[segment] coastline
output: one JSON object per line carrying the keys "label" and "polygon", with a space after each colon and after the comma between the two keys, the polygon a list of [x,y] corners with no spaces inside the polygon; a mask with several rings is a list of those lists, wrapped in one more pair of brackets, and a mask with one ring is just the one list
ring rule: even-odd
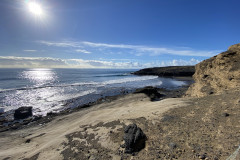
{"label": "coastline", "polygon": [[[124,91],[120,93],[121,94],[110,96],[103,96],[105,97],[98,96],[101,98],[96,98],[96,100],[86,103],[83,104],[73,108],[66,106],[71,106],[71,103],[75,103],[78,99],[79,98],[75,98],[67,101],[69,102],[65,105],[67,108],[59,112],[49,113],[45,116],[35,116],[31,117],[21,120],[9,120],[11,121],[5,120],[0,120],[0,132],[4,132],[10,130],[16,130],[24,128],[32,127],[36,125],[43,124],[47,123],[51,121],[57,116],[67,115],[72,113],[75,112],[81,111],[95,106],[96,105],[102,104],[106,102],[111,102],[129,94],[131,94],[135,92],[135,91],[130,92],[126,91]],[[190,85],[191,84],[193,83],[193,79],[190,77],[175,77],[170,79],[175,79],[181,81],[185,81],[188,83],[176,89],[175,89],[155,88],[162,95],[160,99],[160,100],[168,98],[179,98],[183,96]],[[13,112],[11,112],[11,113],[6,116],[13,116]],[[138,90],[144,89],[145,87],[143,88],[139,88]]]}
{"label": "coastline", "polygon": [[[151,101],[150,97],[142,93],[121,95],[106,98],[98,101],[91,105],[87,105],[82,108],[78,108],[57,114],[50,115],[22,128],[18,128],[0,133],[0,142],[5,145],[0,146],[0,159],[23,159],[27,160],[44,159],[80,159],[76,157],[83,159],[164,159],[197,159],[207,157],[210,159],[226,159],[237,149],[240,135],[238,124],[240,120],[238,107],[240,106],[239,91],[229,91],[220,95],[212,95],[200,98],[196,97],[182,97],[189,86],[184,87],[174,91],[161,90],[160,93],[168,92],[168,96],[159,101]],[[144,149],[139,152],[131,154],[125,154],[121,146],[123,142],[124,128],[130,123],[134,123],[141,127],[147,138],[146,145]],[[217,108],[221,105],[221,109]]]}
{"label": "coastline", "polygon": [[[150,110],[152,109],[148,110],[149,116],[145,116],[146,110],[145,106],[149,105],[158,109],[158,104],[162,104],[164,108],[157,112],[162,113],[166,111],[172,107],[176,107],[178,98],[183,96],[187,89],[189,85],[187,86],[182,86],[181,88],[173,90],[168,90],[161,88],[157,89],[162,95],[159,101],[152,102],[149,96],[142,93],[124,93],[120,95],[101,98],[94,102],[89,103],[72,109],[68,109],[59,113],[53,113],[41,118],[31,119],[26,119],[20,123],[16,122],[13,126],[9,126],[5,128],[1,128],[0,137],[0,142],[5,145],[0,148],[0,157],[3,158],[11,157],[10,159],[16,159],[21,157],[18,152],[22,152],[22,149],[14,146],[28,145],[29,138],[32,143],[36,137],[40,138],[36,138],[42,141],[44,136],[48,137],[48,132],[55,132],[53,136],[57,136],[58,133],[56,133],[57,129],[55,128],[45,129],[51,126],[59,125],[64,126],[63,123],[65,123],[65,127],[69,128],[68,124],[71,125],[71,123],[78,123],[89,126],[96,125],[96,123],[105,123],[112,122],[109,120],[106,121],[102,119],[100,120],[96,115],[88,117],[88,120],[83,124],[82,124],[81,120],[77,120],[76,116],[80,117],[86,114],[91,114],[95,112],[103,112],[107,115],[110,109],[114,108],[112,112],[115,112],[123,115],[126,114],[126,117],[121,120],[126,121],[137,119],[143,117],[148,118],[156,115]],[[128,111],[123,111],[129,108],[124,107],[131,105],[128,103],[132,103],[132,111],[136,112],[135,116],[131,115],[132,113]],[[32,150],[26,151],[23,152],[29,152],[29,154],[23,157],[28,158],[34,158],[36,152],[33,154]],[[20,149],[14,157],[10,154],[6,154],[12,149],[13,147],[15,151]],[[116,116],[112,116],[111,120],[115,122],[120,120],[122,118]],[[135,111],[135,104],[138,103],[138,107],[142,107],[142,112],[139,112],[139,108]],[[16,139],[16,137],[22,137],[20,142],[19,140],[10,141],[10,139]],[[91,119],[98,122],[89,123]],[[64,134],[62,138],[73,132],[68,132],[68,134]],[[60,156],[67,155],[64,153],[60,153],[59,152]],[[71,122],[64,120],[66,119],[71,119]],[[126,124],[121,122],[123,128]],[[39,153],[43,153],[43,151],[39,149]],[[115,156],[119,158],[119,154]],[[39,143],[37,146],[41,146]],[[64,130],[69,130],[65,128]],[[9,148],[7,147],[12,146]]]}
{"label": "coastline", "polygon": [[[0,142],[5,145],[0,147],[0,157],[2,158],[16,159],[20,157],[21,159],[28,158],[33,159],[37,157],[40,159],[44,159],[44,157],[48,157],[48,159],[55,159],[58,155],[60,159],[64,157],[71,157],[72,152],[65,148],[70,145],[68,139],[72,136],[79,133],[88,131],[89,136],[95,135],[98,140],[97,144],[100,143],[102,144],[96,147],[99,149],[103,149],[101,145],[105,146],[108,150],[102,150],[103,153],[107,152],[111,148],[115,149],[109,153],[115,153],[116,149],[118,150],[117,143],[113,142],[109,138],[109,134],[115,132],[118,134],[118,129],[122,129],[126,125],[135,120],[142,119],[157,120],[159,116],[170,108],[178,107],[187,103],[175,97],[174,100],[170,98],[159,101],[152,102],[145,94],[139,93],[141,94],[130,94],[115,98],[115,100],[107,101],[79,111],[64,115],[59,115],[55,117],[47,123],[41,125],[37,125],[13,131],[8,131],[0,133]],[[104,158],[109,159],[108,152],[100,158]],[[120,158],[120,155],[114,154],[114,158]],[[93,143],[90,138],[88,143]],[[88,135],[85,139],[88,141]],[[146,110],[146,105],[149,108]]]}

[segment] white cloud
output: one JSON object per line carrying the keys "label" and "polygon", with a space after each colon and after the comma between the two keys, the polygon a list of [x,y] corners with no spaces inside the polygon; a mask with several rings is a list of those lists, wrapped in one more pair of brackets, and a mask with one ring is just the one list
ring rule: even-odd
{"label": "white cloud", "polygon": [[112,44],[100,43],[96,43],[84,41],[80,43],[82,43],[82,44],[93,47],[102,47],[111,48],[115,48],[130,49],[136,49],[142,46],[133,45],[119,44]]}
{"label": "white cloud", "polygon": [[172,66],[191,65],[195,65],[195,64],[200,62],[199,60],[193,59],[192,59],[188,61],[179,59],[179,60],[164,61],[160,61],[146,62],[142,63],[134,61],[126,61],[98,60],[94,60],[72,59],[64,59],[45,57],[26,57],[0,56],[0,68],[146,68],[151,67]]}
{"label": "white cloud", "polygon": [[25,52],[36,52],[38,50],[22,50]]}
{"label": "white cloud", "polygon": [[0,56],[0,68],[42,68],[46,67],[53,68],[65,68],[66,66],[66,62],[62,59],[55,58],[43,57],[23,57],[5,56],[7,57]]}
{"label": "white cloud", "polygon": [[90,54],[92,52],[82,49],[78,49],[74,51],[81,53]]}
{"label": "white cloud", "polygon": [[153,47],[138,45],[115,44],[97,43],[89,42],[82,42],[82,44],[87,45],[91,47],[95,47],[114,48],[129,49],[137,51],[136,52],[135,55],[137,56],[141,56],[147,54],[148,54],[151,56],[156,56],[166,54],[176,55],[183,56],[194,56],[209,57],[213,56],[219,53],[221,51],[205,51],[193,50],[189,48],[184,47],[184,50],[178,50],[170,48],[158,47]]}
{"label": "white cloud", "polygon": [[82,47],[79,42],[67,41],[59,42],[45,41],[37,41],[38,43],[43,44],[49,46],[64,47],[71,47],[78,48],[82,48]]}
{"label": "white cloud", "polygon": [[124,51],[134,55],[137,56],[149,55],[150,56],[169,55],[187,56],[191,56],[210,57],[214,56],[217,54],[222,51],[216,50],[209,51],[205,50],[196,50],[186,47],[177,47],[180,49],[161,47],[155,47],[140,45],[119,44],[97,43],[85,41],[77,42],[72,41],[54,42],[43,41],[39,41],[39,43],[50,46],[62,47],[66,47],[85,48],[95,48],[99,51],[104,51],[104,49],[124,49]]}

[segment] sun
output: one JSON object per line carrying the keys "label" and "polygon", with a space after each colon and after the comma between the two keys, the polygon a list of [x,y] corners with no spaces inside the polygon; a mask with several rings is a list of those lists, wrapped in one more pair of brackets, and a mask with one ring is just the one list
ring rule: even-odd
{"label": "sun", "polygon": [[30,12],[36,16],[41,17],[43,15],[43,11],[41,5],[35,2],[30,2],[29,4],[28,2],[28,7]]}

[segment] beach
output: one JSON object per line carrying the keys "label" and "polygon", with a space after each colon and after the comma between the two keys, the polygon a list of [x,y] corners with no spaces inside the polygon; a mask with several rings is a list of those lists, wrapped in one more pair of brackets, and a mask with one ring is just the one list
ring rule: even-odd
{"label": "beach", "polygon": [[[0,131],[0,141],[2,145],[0,147],[0,158],[3,159],[71,159],[111,159],[120,160],[124,159],[128,160],[139,159],[177,159],[184,160],[188,159],[219,160],[238,160],[240,155],[239,153],[240,131],[240,110],[239,63],[240,59],[239,44],[228,47],[227,51],[209,59],[203,61],[195,66],[196,71],[193,76],[195,82],[189,85],[184,85],[180,88],[170,90],[148,86],[143,88],[136,89],[134,92],[101,98],[94,102],[72,109],[68,109],[62,112],[49,114],[36,120],[32,120],[21,123],[17,123]],[[130,140],[132,144],[132,150],[127,150],[127,148]],[[176,79],[185,80],[181,76]],[[190,80],[192,77],[185,77],[186,79]],[[134,147],[140,147],[136,151]]]}
{"label": "beach", "polygon": [[[73,143],[66,138],[73,134],[85,134],[95,138],[89,140],[87,143],[87,139],[76,138],[76,143],[85,143],[85,145],[90,147],[89,150],[94,149],[94,145],[104,146],[110,152],[102,156],[111,156],[112,153],[117,155],[113,155],[118,159],[122,156],[117,154],[120,144],[119,144],[111,140],[111,132],[118,134],[123,127],[135,120],[142,119],[152,121],[158,121],[160,116],[166,111],[171,108],[179,107],[187,105],[187,101],[178,98],[172,99],[167,99],[160,101],[152,102],[145,94],[129,94],[111,102],[108,102],[67,115],[55,117],[51,122],[44,124],[21,130],[1,133],[1,144],[6,144],[0,147],[0,157],[3,159],[8,157],[12,157],[9,159],[15,159],[20,158],[20,159],[37,157],[41,159],[59,159],[75,153],[64,153],[67,152],[67,143]],[[94,139],[98,141],[95,145]],[[93,146],[91,147],[91,142]],[[77,150],[81,148],[76,148]]]}
{"label": "beach", "polygon": [[[183,77],[179,79],[176,78],[172,79],[172,77],[156,79],[156,77],[147,76],[140,76],[138,77],[128,78],[121,77],[115,80],[108,80],[107,83],[116,84],[120,82],[126,85],[128,81],[133,81],[132,89],[127,88],[114,94],[107,94],[104,96],[95,96],[95,101],[79,103],[79,100],[83,101],[81,97],[68,100],[66,105],[78,104],[78,107],[69,107],[59,112],[51,112],[44,116],[33,115],[33,117],[30,117],[23,120],[17,120],[3,121],[0,134],[1,144],[5,144],[0,147],[0,159],[70,159],[76,153],[69,151],[68,146],[70,147],[71,140],[68,137],[75,133],[81,134],[85,132],[91,136],[96,137],[92,139],[88,139],[86,135],[80,139],[81,144],[85,142],[87,143],[82,147],[85,148],[85,152],[81,152],[83,159],[88,159],[89,150],[102,150],[105,157],[102,157],[97,153],[100,159],[109,159],[112,154],[112,158],[121,159],[122,156],[119,152],[119,143],[122,143],[122,135],[118,136],[118,142],[111,141],[110,137],[114,135],[113,133],[120,134],[124,128],[134,120],[142,119],[149,120],[158,120],[158,117],[171,108],[179,107],[187,104],[186,102],[178,99],[180,97],[185,93],[188,87],[193,81],[190,77]],[[137,89],[137,82],[141,80],[144,81],[139,84],[144,86],[146,86],[151,78],[157,82],[152,81],[151,84],[163,84],[163,88],[151,88],[149,89],[161,93],[157,96],[154,96],[141,93],[146,88],[142,88]],[[26,89],[27,90],[34,91],[35,88]],[[92,147],[87,144],[92,142]],[[86,128],[89,128],[89,133],[87,132]],[[46,86],[47,89],[52,87]],[[133,93],[135,89],[137,93]],[[4,117],[4,113],[0,116]],[[145,125],[138,124],[143,127]],[[45,70],[40,72],[46,72]]]}
{"label": "beach", "polygon": [[[239,91],[235,92],[229,92],[222,95],[214,95],[202,98],[169,98],[158,101],[151,101],[149,97],[144,94],[129,94],[88,108],[82,109],[79,111],[64,115],[57,115],[50,121],[46,123],[33,125],[22,129],[9,131],[0,133],[0,140],[2,145],[0,147],[0,159],[80,159],[110,159],[173,159],[177,157],[180,159],[199,159],[198,157],[204,154],[211,159],[216,158],[225,159],[235,150],[238,145],[237,141],[240,137],[239,127],[238,122],[240,121],[238,108],[240,104]],[[138,153],[132,154],[124,154],[123,149],[120,147],[123,142],[123,131],[126,126],[131,123],[135,123],[140,127],[147,136],[146,147]],[[223,115],[228,112],[229,116]],[[170,144],[175,144],[172,148]],[[221,105],[221,109],[217,108]]]}

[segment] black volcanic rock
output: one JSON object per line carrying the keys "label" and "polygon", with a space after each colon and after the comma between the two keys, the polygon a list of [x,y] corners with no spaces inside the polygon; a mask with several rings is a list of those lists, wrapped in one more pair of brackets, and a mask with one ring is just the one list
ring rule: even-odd
{"label": "black volcanic rock", "polygon": [[32,107],[21,107],[17,109],[16,108],[14,115],[14,119],[16,120],[20,119],[24,119],[32,116]]}
{"label": "black volcanic rock", "polygon": [[193,66],[171,66],[167,67],[158,67],[142,69],[133,73],[133,74],[138,75],[156,75],[162,77],[172,77],[174,76],[179,77],[183,77],[192,76],[195,72],[195,67]]}
{"label": "black volcanic rock", "polygon": [[139,151],[145,147],[146,136],[145,135],[141,129],[142,128],[137,127],[137,125],[135,124],[131,124],[127,126],[124,131],[125,151],[125,153],[131,153]]}
{"label": "black volcanic rock", "polygon": [[165,96],[163,95],[158,92],[158,88],[157,88],[150,86],[146,86],[148,87],[141,88],[136,90],[134,93],[143,93],[147,95],[151,100],[152,101],[158,100],[160,97]]}

